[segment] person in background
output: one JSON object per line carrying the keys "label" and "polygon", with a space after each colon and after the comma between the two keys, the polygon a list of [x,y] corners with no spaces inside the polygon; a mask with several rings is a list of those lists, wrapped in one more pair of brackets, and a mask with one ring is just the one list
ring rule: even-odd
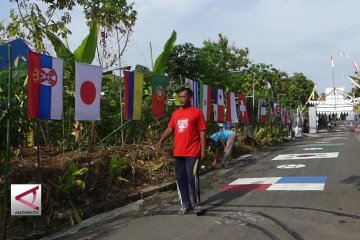
{"label": "person in background", "polygon": [[[181,208],[178,213],[181,215],[185,214],[193,209],[197,215],[201,215],[205,212],[200,206],[199,170],[199,159],[201,160],[205,159],[206,136],[206,123],[202,112],[199,108],[191,106],[191,104],[193,93],[191,89],[187,88],[182,88],[179,93],[180,107],[173,114],[164,133],[156,145],[157,149],[161,147],[164,141],[174,134],[173,155],[175,159],[175,174],[179,197],[181,204]],[[190,191],[193,199],[193,204],[191,203],[190,196]]]}
{"label": "person in background", "polygon": [[[216,157],[214,163],[213,161],[213,165],[215,168],[219,168],[223,166],[226,166],[229,162],[233,149],[237,135],[235,131],[229,130],[220,130],[220,131],[212,135],[211,135],[210,139],[211,139],[216,149]],[[222,148],[223,150],[223,157],[221,162],[219,164],[219,158],[221,151]]]}

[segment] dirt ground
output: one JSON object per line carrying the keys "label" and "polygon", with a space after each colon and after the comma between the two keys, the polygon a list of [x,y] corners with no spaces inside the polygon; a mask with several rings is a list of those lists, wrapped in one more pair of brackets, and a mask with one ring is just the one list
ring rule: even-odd
{"label": "dirt ground", "polygon": [[[11,216],[7,236],[11,239],[15,238],[36,239],[59,230],[65,226],[76,224],[78,214],[82,220],[92,216],[124,205],[134,200],[131,196],[149,186],[174,181],[173,160],[169,153],[170,147],[162,151],[156,151],[147,145],[136,144],[120,147],[99,147],[90,152],[70,151],[64,151],[56,149],[40,149],[28,148],[16,153],[11,165],[10,184],[42,183],[42,217]],[[236,144],[233,155],[249,152],[252,147],[242,144]],[[83,175],[69,174],[71,163],[76,163],[77,169],[86,168],[88,169]],[[209,149],[207,160],[201,164],[211,169],[214,156]],[[82,180],[85,184],[83,188],[76,186],[69,189],[65,188],[76,180]],[[122,164],[120,168],[110,167],[115,159]]]}

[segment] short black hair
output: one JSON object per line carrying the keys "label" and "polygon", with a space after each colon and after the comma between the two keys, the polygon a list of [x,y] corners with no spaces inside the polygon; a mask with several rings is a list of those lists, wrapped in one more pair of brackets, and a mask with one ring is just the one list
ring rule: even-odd
{"label": "short black hair", "polygon": [[184,87],[182,87],[179,91],[179,93],[185,91],[186,91],[188,96],[193,97],[193,92],[190,88]]}

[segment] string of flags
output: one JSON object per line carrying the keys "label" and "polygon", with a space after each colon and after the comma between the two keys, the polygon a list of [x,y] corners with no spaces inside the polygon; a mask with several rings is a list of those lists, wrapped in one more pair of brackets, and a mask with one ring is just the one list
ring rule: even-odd
{"label": "string of flags", "polygon": [[[62,101],[63,91],[63,60],[59,58],[48,56],[33,52],[28,52],[28,117],[34,119],[49,120],[47,119],[58,120],[62,119],[63,105]],[[242,93],[237,94],[233,92],[225,92],[221,89],[210,86],[191,79],[185,78],[185,85],[193,90],[193,97],[192,106],[199,107],[202,111],[206,121],[210,121],[213,112],[213,121],[220,122],[241,123],[245,124],[249,123],[249,117],[246,99],[246,96]],[[102,75],[102,67],[76,62],[75,65],[75,120],[100,120],[100,106]],[[144,74],[140,72],[130,71],[124,71],[124,120],[141,120],[142,112]],[[166,75],[151,75],[152,102],[152,115],[156,120],[165,116],[167,88],[169,81]],[[259,121],[264,122],[268,121],[267,107],[269,103],[272,116],[280,116],[281,122],[285,125],[288,121],[290,113],[288,109],[281,109],[279,104],[263,99],[259,99],[258,114]]]}

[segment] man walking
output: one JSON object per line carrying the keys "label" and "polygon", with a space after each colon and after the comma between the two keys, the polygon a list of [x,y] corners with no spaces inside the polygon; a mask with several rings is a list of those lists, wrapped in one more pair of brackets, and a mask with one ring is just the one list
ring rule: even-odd
{"label": "man walking", "polygon": [[[205,158],[206,136],[206,125],[202,111],[198,108],[191,106],[193,94],[192,90],[188,88],[182,88],[179,93],[180,104],[180,108],[173,113],[166,130],[156,145],[157,149],[161,147],[164,141],[174,134],[173,155],[175,159],[175,175],[181,206],[179,213],[181,215],[185,214],[193,209],[193,205],[194,204],[194,211],[198,216],[205,212],[200,208],[199,169],[199,160],[203,160]],[[193,199],[193,203],[192,205],[190,198],[190,191]]]}

